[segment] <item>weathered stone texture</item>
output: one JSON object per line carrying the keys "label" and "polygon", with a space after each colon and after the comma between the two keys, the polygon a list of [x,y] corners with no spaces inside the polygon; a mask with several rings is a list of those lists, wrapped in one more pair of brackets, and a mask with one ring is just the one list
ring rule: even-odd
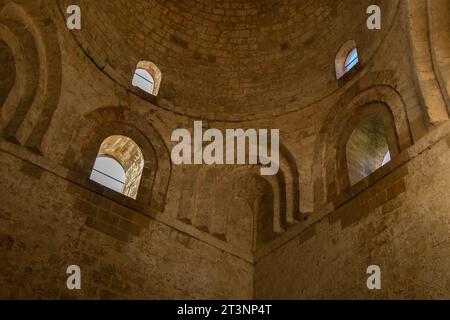
{"label": "weathered stone texture", "polygon": [[[402,178],[394,172],[367,190],[368,194],[363,194],[349,202],[315,225],[315,236],[305,241],[301,235],[260,260],[255,266],[255,296],[259,299],[441,299],[449,299],[450,283],[447,273],[450,267],[449,251],[450,247],[450,227],[448,193],[450,186],[450,149],[443,139],[429,150],[413,159],[396,171],[403,170]],[[382,291],[369,291],[366,286],[367,275],[366,270],[369,265],[380,265],[382,272]],[[386,185],[383,189],[378,189],[380,184]]]}
{"label": "weathered stone texture", "polygon": [[[366,29],[366,8],[375,1],[336,0],[279,1],[245,0],[222,1],[78,0],[82,13],[82,31],[68,31],[64,14],[69,0],[0,0],[0,241],[0,298],[171,299],[175,298],[242,299],[288,298],[293,299],[336,298],[449,298],[450,129],[449,124],[449,0],[421,1],[378,0],[383,16],[382,31]],[[194,120],[202,120],[205,128],[231,129],[236,128],[281,129],[280,172],[274,177],[261,177],[257,166],[174,166],[170,159],[172,131],[178,128],[192,129]],[[104,140],[112,136],[130,137],[142,152],[144,162],[132,167],[136,148],[119,143],[123,150],[107,150],[110,157],[125,156],[123,166],[141,173],[139,186],[133,184],[133,199],[89,180],[90,172]],[[349,150],[359,182],[350,180],[345,147],[358,122],[372,116],[382,121],[392,161],[381,169],[375,161],[368,172],[360,161],[375,145],[362,146],[359,138]],[[161,83],[157,97],[133,88],[130,81],[139,61],[150,61],[161,70]],[[356,68],[337,81],[334,61],[339,48],[349,40],[356,42],[361,60]],[[366,268],[373,263],[382,267],[382,291],[366,290]],[[68,291],[66,268],[74,263],[82,269],[82,291]],[[384,133],[377,129],[376,140]],[[362,131],[374,131],[368,125]]]}

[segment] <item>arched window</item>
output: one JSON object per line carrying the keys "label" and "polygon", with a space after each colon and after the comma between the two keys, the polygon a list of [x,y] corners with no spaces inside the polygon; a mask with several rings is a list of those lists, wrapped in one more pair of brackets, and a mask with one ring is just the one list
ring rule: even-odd
{"label": "arched window", "polygon": [[99,156],[96,160],[91,175],[90,179],[108,188],[121,193],[123,192],[125,184],[126,176],[125,172],[122,166],[115,159],[105,156]]}
{"label": "arched window", "polygon": [[351,134],[346,146],[346,155],[350,185],[354,185],[377,170],[378,169],[390,161],[391,156],[387,139],[386,131],[383,120],[379,116],[373,115],[375,116],[366,117],[360,120],[356,127]]}
{"label": "arched window", "polygon": [[5,42],[0,40],[0,108],[3,107],[4,102],[6,101],[14,85],[16,77],[16,68],[12,50],[10,48]]}
{"label": "arched window", "polygon": [[348,41],[341,47],[336,56],[335,62],[336,78],[339,79],[343,77],[347,73],[357,66],[359,62],[359,57],[358,52],[355,41]]}
{"label": "arched window", "polygon": [[155,96],[158,94],[160,86],[162,76],[160,71],[157,66],[153,63],[148,61],[142,61],[138,63],[138,64],[133,77],[132,81],[132,85],[146,92]]}
{"label": "arched window", "polygon": [[91,174],[90,179],[110,189],[123,194],[134,199],[136,199],[144,166],[144,160],[142,152],[135,142],[129,138],[124,136],[115,135],[111,136],[104,140],[101,146]]}

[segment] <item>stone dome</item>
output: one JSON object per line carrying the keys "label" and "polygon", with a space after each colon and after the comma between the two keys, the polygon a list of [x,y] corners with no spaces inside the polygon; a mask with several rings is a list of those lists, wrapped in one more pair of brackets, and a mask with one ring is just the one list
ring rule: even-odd
{"label": "stone dome", "polygon": [[[224,120],[238,120],[282,113],[303,108],[327,96],[339,88],[335,76],[334,59],[341,45],[351,39],[357,43],[363,63],[368,63],[387,32],[398,2],[385,0],[341,1],[329,0],[323,1],[307,0],[301,1],[279,0],[164,0],[136,0],[132,2],[125,0],[99,1],[79,0],[83,15],[83,29],[74,35],[84,50],[106,74],[124,87],[130,88],[133,71],[139,61],[146,60],[154,62],[162,71],[162,83],[158,101],[161,106],[190,116]],[[379,4],[384,14],[382,31],[371,31],[366,28],[367,7],[372,4]],[[59,0],[61,8],[66,8],[70,1]]]}

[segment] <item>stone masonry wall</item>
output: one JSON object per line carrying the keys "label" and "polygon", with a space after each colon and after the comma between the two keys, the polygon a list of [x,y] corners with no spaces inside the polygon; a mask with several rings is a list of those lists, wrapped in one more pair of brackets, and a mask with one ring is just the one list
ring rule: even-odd
{"label": "stone masonry wall", "polygon": [[[31,163],[1,152],[0,161],[1,178],[0,239],[0,298],[64,299],[68,298],[99,299],[179,299],[183,298],[200,299],[223,299],[228,298],[243,299],[252,298],[252,265],[172,228],[148,218],[71,183]],[[79,265],[82,271],[82,291],[68,291],[66,285],[66,270],[69,265]]]}
{"label": "stone masonry wall", "polygon": [[[286,0],[274,12],[270,1],[216,1],[213,6],[195,0],[195,16],[189,13],[185,2],[117,1],[92,2],[80,0],[87,29],[79,33],[66,30],[63,9],[67,0],[21,0],[0,0],[0,7],[7,6],[6,14],[16,19],[26,11],[27,44],[35,46],[26,65],[31,71],[44,70],[45,79],[25,77],[1,65],[11,75],[2,75],[1,103],[12,90],[13,95],[2,108],[1,126],[14,110],[14,103],[20,100],[13,81],[24,81],[38,92],[36,103],[13,119],[17,130],[0,144],[0,298],[178,299],[353,298],[449,298],[449,208],[448,194],[450,179],[449,123],[430,126],[415,73],[414,59],[408,37],[408,14],[406,1],[378,1],[386,13],[382,32],[360,30],[365,24],[364,14],[352,25],[353,10],[364,11],[366,1],[354,7],[353,1],[304,1],[291,8]],[[299,188],[286,196],[298,206],[300,220],[256,253],[252,251],[250,236],[251,208],[244,207],[246,200],[264,198],[258,193],[273,195],[272,189],[262,177],[249,179],[244,174],[248,168],[208,168],[172,166],[169,159],[171,131],[178,128],[191,129],[197,119],[203,119],[204,128],[280,128],[281,143]],[[353,193],[323,204],[323,195],[314,188],[322,177],[316,170],[323,131],[353,98],[366,92],[371,98],[391,102],[386,95],[394,93],[407,134],[402,137],[403,151],[389,164],[352,189]],[[92,154],[95,158],[101,144],[100,133],[131,135],[147,157],[137,202],[88,183],[88,174],[76,166]],[[159,97],[149,97],[130,87],[135,64],[142,59],[152,60],[163,71]],[[345,81],[335,81],[334,56],[346,37],[356,40],[362,63]],[[236,234],[234,242],[212,231],[209,224],[211,216],[220,217],[232,209],[234,223],[226,226]],[[383,291],[367,292],[365,268],[377,263],[383,271]],[[72,293],[66,289],[66,268],[74,263],[82,269],[82,291]],[[1,62],[11,63],[11,41],[0,42]],[[448,84],[445,48],[439,48],[443,87]],[[148,21],[144,31],[154,42],[142,41],[139,30],[143,21]],[[119,20],[117,33],[107,28],[112,16],[103,10]],[[139,14],[152,4],[154,19]],[[289,30],[299,22],[304,27],[292,33],[283,31],[287,24]],[[221,36],[214,31],[224,23],[225,33]],[[199,34],[185,34],[191,25]],[[190,207],[198,212],[192,221]],[[126,23],[133,14],[137,20]]]}
{"label": "stone masonry wall", "polygon": [[[450,295],[450,282],[448,277],[450,244],[450,226],[448,192],[450,185],[450,128],[447,124],[445,129],[434,133],[391,163],[390,172],[384,172],[385,177],[372,185],[362,193],[341,205],[332,213],[319,221],[283,246],[258,261],[255,268],[255,298],[261,299],[448,299]],[[382,276],[382,289],[371,291],[366,287],[367,276],[366,271],[371,264],[381,266]]]}

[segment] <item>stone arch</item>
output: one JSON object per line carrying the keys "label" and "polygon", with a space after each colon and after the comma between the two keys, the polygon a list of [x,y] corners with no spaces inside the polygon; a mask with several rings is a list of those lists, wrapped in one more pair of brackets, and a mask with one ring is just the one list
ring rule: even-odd
{"label": "stone arch", "polygon": [[[171,164],[168,150],[162,139],[153,126],[132,111],[118,107],[110,107],[96,110],[85,116],[85,120],[73,137],[70,146],[65,155],[65,165],[71,172],[72,177],[88,187],[95,189],[89,179],[89,174],[95,161],[100,146],[105,139],[114,135],[121,135],[130,138],[138,145],[142,152],[145,161],[139,191],[135,202],[125,197],[115,197],[120,201],[133,205],[141,204],[161,212],[164,210],[171,171]],[[105,195],[111,194],[106,190],[100,190]]]}
{"label": "stone arch", "polygon": [[111,158],[117,162],[123,170],[124,177],[124,181],[122,193],[127,196],[136,199],[140,184],[145,161],[141,150],[137,144],[131,139],[129,137],[117,135],[113,135],[105,139],[102,143],[98,152],[97,159],[104,157]]}
{"label": "stone arch", "polygon": [[9,94],[14,85],[16,76],[15,69],[16,68],[14,59],[12,51],[9,47],[4,41],[0,41],[0,108],[2,107]]}
{"label": "stone arch", "polygon": [[[256,252],[260,247],[274,239],[281,232],[280,228],[277,224],[280,208],[280,191],[277,185],[272,179],[262,176],[256,171],[242,171],[230,177],[230,182],[223,184],[232,187],[228,192],[234,196],[233,203],[239,203],[243,206],[227,212],[226,231],[227,241],[233,241],[232,237],[234,230],[242,228],[242,219],[247,218],[250,234],[246,235],[249,252]],[[242,213],[246,207],[250,216],[246,217],[242,217]]]}
{"label": "stone arch", "polygon": [[194,226],[200,230],[207,232],[223,240],[226,240],[227,206],[222,204],[226,203],[230,199],[224,201],[233,189],[229,186],[235,178],[251,173],[256,173],[258,169],[254,166],[234,166],[230,167],[224,166],[203,166],[192,166],[185,168],[183,173],[187,184],[183,184],[183,190],[192,190],[181,195],[178,219]]}
{"label": "stone arch", "polygon": [[336,160],[337,162],[337,176],[336,183],[338,192],[341,193],[350,187],[351,183],[349,175],[347,153],[346,151],[348,142],[350,137],[363,119],[378,117],[381,120],[385,131],[387,143],[391,156],[394,157],[400,153],[393,117],[390,109],[384,104],[378,103],[370,103],[357,108],[355,113],[345,126],[337,140]]}
{"label": "stone arch", "polygon": [[430,30],[430,40],[435,73],[441,89],[444,100],[446,102],[448,111],[450,112],[450,31],[450,25],[448,20],[450,15],[450,3],[446,0],[435,0],[433,1],[428,1],[426,5],[430,6],[428,10]]}
{"label": "stone arch", "polygon": [[[355,185],[368,176],[390,161],[392,152],[390,152],[386,131],[385,119],[378,114],[370,114],[362,117],[358,117],[357,122],[352,132],[347,139],[344,156],[346,157],[346,161],[343,163],[347,165],[348,176],[351,186]],[[376,109],[371,106],[366,106],[371,109]]]}
{"label": "stone arch", "polygon": [[220,237],[222,234],[220,228],[218,230],[213,221],[213,217],[215,216],[216,206],[215,199],[216,189],[219,182],[217,172],[221,170],[221,168],[207,166],[200,169],[195,180],[193,189],[194,193],[194,200],[191,221],[193,225],[202,230],[207,231]]}
{"label": "stone arch", "polygon": [[62,75],[60,50],[54,23],[49,17],[43,14],[39,7],[43,5],[40,0],[29,4],[24,7],[9,1],[0,11],[0,39],[12,49],[15,65],[15,83],[4,102],[2,110],[2,124],[4,136],[15,143],[25,146],[38,153],[43,153],[45,148],[43,141],[59,101]]}
{"label": "stone arch", "polygon": [[[263,239],[269,241],[274,239],[278,233],[282,232],[278,223],[281,215],[280,210],[280,202],[283,197],[280,193],[280,189],[275,177],[265,177],[260,175],[258,166],[243,166],[226,169],[227,175],[221,174],[222,179],[217,180],[214,198],[214,202],[211,207],[210,223],[211,231],[232,245],[249,252],[254,252],[267,241],[260,240]],[[271,202],[261,206],[260,201],[267,201]],[[266,236],[259,235],[262,231]]]}
{"label": "stone arch", "polygon": [[139,70],[143,70],[152,78],[153,82],[153,84],[151,92],[147,92],[155,96],[157,96],[159,92],[161,84],[162,78],[162,74],[160,70],[157,66],[157,65],[152,62],[148,61],[141,61],[137,64],[136,68],[134,77],[135,76],[136,78],[136,72]]}
{"label": "stone arch", "polygon": [[[402,98],[398,92],[391,87],[387,86],[377,85],[366,89],[351,97],[346,96],[340,101],[330,110],[319,134],[315,150],[313,170],[315,202],[316,210],[330,201],[335,196],[347,186],[347,181],[342,182],[338,182],[339,178],[343,178],[342,167],[342,161],[336,161],[342,154],[346,135],[350,135],[351,126],[355,124],[357,117],[364,115],[366,113],[378,113],[384,119],[389,131],[388,135],[395,155],[411,146],[413,142],[410,128],[406,113],[405,105]],[[368,107],[376,105],[376,110],[372,110]]]}
{"label": "stone arch", "polygon": [[444,0],[431,1],[425,0],[407,1],[408,17],[408,24],[410,43],[410,47],[412,51],[412,64],[414,68],[418,93],[427,113],[428,119],[432,126],[449,119],[450,101],[449,95],[450,87],[450,81],[449,77],[450,63],[448,62],[450,55],[450,46],[448,43],[448,38],[450,34],[448,23],[449,6],[448,1]]}
{"label": "stone arch", "polygon": [[339,80],[349,71],[345,70],[345,63],[349,54],[353,49],[357,49],[357,45],[355,41],[353,40],[349,40],[342,45],[336,55],[335,61],[335,65],[336,77]]}
{"label": "stone arch", "polygon": [[300,186],[299,175],[295,161],[293,157],[285,146],[280,146],[279,172],[274,176],[260,176],[260,166],[245,165],[241,166],[211,166],[193,167],[186,169],[185,173],[190,181],[188,185],[183,185],[183,189],[188,189],[192,190],[181,195],[178,219],[190,224],[223,240],[227,241],[228,217],[230,213],[226,209],[227,205],[233,201],[229,198],[233,193],[241,189],[240,184],[235,185],[235,181],[257,175],[260,180],[264,180],[270,188],[273,200],[270,206],[273,213],[271,226],[274,234],[280,234],[284,232],[292,225],[296,224],[302,217],[300,210]]}
{"label": "stone arch", "polygon": [[300,176],[296,161],[294,157],[286,146],[280,143],[280,171],[283,176],[283,180],[285,184],[286,188],[286,220],[288,224],[295,224],[297,220],[302,219],[302,213],[301,207],[302,203],[306,202],[307,200],[302,194],[300,188]]}
{"label": "stone arch", "polygon": [[[302,218],[301,209],[301,205],[300,178],[298,168],[295,159],[287,147],[280,143],[279,150],[279,172],[274,176],[264,176],[274,186],[274,190],[279,190],[280,197],[278,202],[275,202],[277,216],[279,217],[275,224],[278,232],[283,232],[290,225],[296,224]],[[263,159],[268,161],[270,159]],[[306,198],[303,198],[306,202]]]}
{"label": "stone arch", "polygon": [[38,90],[39,74],[40,74],[38,52],[32,35],[26,30],[25,26],[13,20],[1,18],[0,23],[0,38],[11,51],[14,58],[15,65],[14,76],[15,81],[10,91],[5,94],[4,102],[2,106],[2,124],[4,137],[16,143],[20,144],[26,142],[19,135],[19,131],[24,119],[31,108]]}

